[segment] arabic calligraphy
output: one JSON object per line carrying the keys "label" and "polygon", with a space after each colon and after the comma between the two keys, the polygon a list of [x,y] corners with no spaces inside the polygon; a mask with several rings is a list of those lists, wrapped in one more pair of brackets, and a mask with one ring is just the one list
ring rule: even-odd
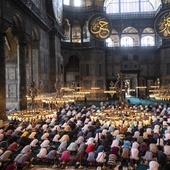
{"label": "arabic calligraphy", "polygon": [[91,20],[89,22],[89,30],[92,35],[96,38],[103,39],[105,39],[109,37],[111,32],[111,27],[109,21],[103,16],[98,16],[94,17],[94,15]]}
{"label": "arabic calligraphy", "polygon": [[163,38],[169,38],[170,36],[170,11],[166,12],[168,11],[165,12],[159,16],[156,22],[156,30],[158,35]]}

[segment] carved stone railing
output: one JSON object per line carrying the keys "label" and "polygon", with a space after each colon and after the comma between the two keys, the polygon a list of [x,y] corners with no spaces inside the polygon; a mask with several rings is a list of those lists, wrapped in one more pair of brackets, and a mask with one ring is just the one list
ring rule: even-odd
{"label": "carved stone railing", "polygon": [[29,9],[30,9],[31,12],[35,15],[37,15],[35,16],[41,20],[41,22],[43,22],[47,27],[51,28],[52,26],[52,22],[49,20],[48,15],[48,14],[43,12],[30,0],[21,0],[17,3],[21,3],[21,2]]}
{"label": "carved stone railing", "polygon": [[95,10],[99,11],[103,11],[106,9],[102,7],[104,6],[91,5],[93,6],[80,6],[82,7],[70,6],[64,5],[64,10],[74,12],[83,12]]}

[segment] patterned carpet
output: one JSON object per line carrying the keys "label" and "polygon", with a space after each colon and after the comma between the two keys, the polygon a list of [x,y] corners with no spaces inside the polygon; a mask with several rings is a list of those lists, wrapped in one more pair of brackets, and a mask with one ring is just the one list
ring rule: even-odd
{"label": "patterned carpet", "polygon": [[[32,168],[28,168],[28,170],[55,170],[53,169],[61,170],[61,168],[52,168],[52,166],[47,166],[49,167],[42,165],[44,166],[36,165]],[[137,170],[147,170],[148,168],[148,166],[140,164],[139,164],[137,168]],[[81,170],[86,170],[91,169],[92,170],[96,170],[96,167],[87,167],[89,168],[84,168]],[[74,170],[76,169],[72,166],[70,166],[66,168],[68,169],[66,170]],[[123,168],[121,169],[123,170]]]}
{"label": "patterned carpet", "polygon": [[[32,168],[28,168],[28,170],[55,170],[53,169],[61,170],[61,168],[57,168],[47,167],[37,165]],[[75,170],[75,168],[71,166],[66,169],[68,170]],[[95,167],[91,168],[93,167],[87,169],[95,170],[96,168]],[[81,170],[85,170],[88,168],[84,168]]]}

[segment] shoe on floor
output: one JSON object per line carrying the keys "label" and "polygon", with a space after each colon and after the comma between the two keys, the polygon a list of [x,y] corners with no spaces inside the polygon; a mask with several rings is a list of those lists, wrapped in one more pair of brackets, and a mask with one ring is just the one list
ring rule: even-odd
{"label": "shoe on floor", "polygon": [[81,165],[77,168],[79,169],[83,169],[83,166]]}

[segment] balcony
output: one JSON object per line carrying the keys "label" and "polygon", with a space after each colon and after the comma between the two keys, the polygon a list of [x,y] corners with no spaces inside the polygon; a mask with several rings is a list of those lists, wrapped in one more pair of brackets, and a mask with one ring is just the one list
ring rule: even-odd
{"label": "balcony", "polygon": [[99,6],[95,5],[91,6],[80,6],[82,7],[70,6],[64,5],[64,11],[73,12],[84,12],[97,10],[95,11],[104,11],[104,10],[103,6]]}
{"label": "balcony", "polygon": [[49,28],[50,28],[54,25],[53,24],[50,20],[48,14],[43,12],[30,0],[15,0],[12,2],[14,2],[23,9],[27,9],[29,14],[31,15],[32,14],[38,18],[43,24]]}
{"label": "balcony", "polygon": [[104,48],[104,42],[102,41],[91,41],[91,42],[77,43],[63,42],[62,43],[62,47],[65,48],[75,48],[79,49],[92,48],[97,47]]}

